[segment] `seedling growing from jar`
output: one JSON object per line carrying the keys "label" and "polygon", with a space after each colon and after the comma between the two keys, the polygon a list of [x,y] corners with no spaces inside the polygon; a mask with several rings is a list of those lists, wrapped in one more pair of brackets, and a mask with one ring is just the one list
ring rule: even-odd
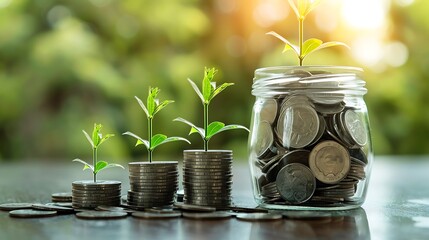
{"label": "seedling growing from jar", "polygon": [[161,145],[169,142],[184,141],[190,144],[190,143],[187,139],[180,137],[168,137],[163,134],[159,134],[153,135],[153,121],[156,114],[168,105],[174,102],[173,100],[165,100],[160,103],[159,99],[157,97],[160,91],[158,88],[151,88],[150,86],[148,97],[145,105],[142,100],[135,96],[135,98],[145,113],[147,118],[148,123],[147,127],[148,131],[148,141],[131,132],[128,131],[122,134],[127,135],[134,137],[137,141],[135,146],[143,145],[147,148],[148,154],[149,162],[152,162],[153,157],[152,157],[154,149]]}
{"label": "seedling growing from jar", "polygon": [[246,127],[239,125],[225,125],[224,123],[217,121],[211,122],[209,125],[209,106],[212,100],[220,93],[228,87],[234,85],[233,83],[224,83],[218,87],[216,87],[216,82],[212,81],[217,72],[217,69],[213,68],[205,68],[204,75],[202,82],[202,88],[201,92],[198,87],[192,80],[188,79],[189,82],[194,90],[200,98],[203,105],[203,128],[199,127],[188,121],[182,118],[177,118],[173,121],[179,121],[189,125],[191,129],[189,134],[198,133],[202,138],[204,142],[204,150],[208,152],[208,144],[211,138],[215,135],[221,132],[234,129],[243,129],[249,131]]}
{"label": "seedling growing from jar", "polygon": [[297,17],[299,24],[299,47],[293,44],[285,38],[277,33],[273,31],[267,33],[268,35],[272,35],[280,40],[286,44],[282,52],[286,52],[292,50],[299,59],[299,65],[302,66],[305,58],[312,53],[325,48],[336,46],[343,46],[349,48],[346,44],[337,41],[327,42],[324,43],[322,40],[315,38],[311,38],[304,41],[303,37],[304,33],[304,21],[306,17],[313,9],[319,5],[321,0],[288,0],[290,5]]}
{"label": "seedling growing from jar", "polygon": [[93,128],[92,137],[90,137],[88,133],[84,130],[82,130],[82,131],[90,144],[92,148],[93,156],[93,163],[92,165],[80,159],[74,159],[73,162],[79,162],[83,164],[84,164],[84,166],[83,170],[90,169],[93,173],[93,179],[95,183],[97,179],[96,177],[99,172],[106,169],[114,167],[119,167],[123,169],[125,168],[122,165],[118,164],[107,163],[106,161],[98,161],[98,150],[99,146],[110,138],[114,136],[114,134],[106,134],[104,137],[101,132],[102,125],[101,124],[97,124],[95,123]]}

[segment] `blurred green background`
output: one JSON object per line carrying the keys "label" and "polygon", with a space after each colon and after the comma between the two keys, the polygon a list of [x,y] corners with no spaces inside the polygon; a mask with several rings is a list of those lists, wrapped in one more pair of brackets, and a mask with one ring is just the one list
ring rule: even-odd
{"label": "blurred green background", "polygon": [[[297,42],[297,21],[285,0],[39,0],[0,0],[0,161],[11,161],[25,159],[45,159],[69,161],[74,158],[88,158],[92,153],[81,130],[91,131],[94,122],[104,124],[103,132],[118,135],[104,144],[100,152],[101,157],[121,161],[132,159],[144,160],[148,154],[142,146],[134,148],[134,139],[120,135],[127,130],[146,137],[146,118],[133,96],[146,98],[149,85],[161,88],[160,98],[176,100],[157,116],[153,131],[171,136],[187,136],[189,127],[171,120],[180,116],[201,125],[202,119],[202,106],[186,79],[190,78],[200,84],[205,66],[220,68],[216,82],[234,82],[235,86],[229,88],[215,99],[211,106],[210,119],[249,126],[254,97],[250,93],[255,68],[279,65],[296,65],[297,61],[291,53],[282,53],[283,44],[264,33],[273,30]],[[429,112],[426,105],[429,101],[429,49],[426,44],[429,38],[428,0],[325,0],[305,21],[305,38],[316,37],[326,41],[338,40],[347,43],[353,49],[334,48],[321,51],[308,58],[304,64],[350,65],[364,68],[368,91],[366,98],[370,116],[375,154],[429,154]],[[233,149],[236,159],[246,159],[247,132],[242,131],[229,131],[216,136],[210,143],[211,148]],[[196,135],[191,135],[192,146],[181,142],[164,145],[155,151],[154,159],[182,159],[182,149],[202,148],[202,140]]]}

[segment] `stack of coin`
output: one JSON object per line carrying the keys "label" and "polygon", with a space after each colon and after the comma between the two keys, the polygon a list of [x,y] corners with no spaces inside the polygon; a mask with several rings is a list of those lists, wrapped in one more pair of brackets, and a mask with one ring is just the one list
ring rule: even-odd
{"label": "stack of coin", "polygon": [[233,161],[232,151],[222,151],[184,150],[184,157],[183,171],[184,203],[189,204],[214,207],[219,209],[229,207],[231,203],[232,173],[232,159]]}
{"label": "stack of coin", "polygon": [[368,138],[363,110],[348,106],[343,94],[339,93],[325,94],[314,93],[305,89],[309,83],[312,88],[322,88],[335,87],[328,84],[339,83],[331,79],[338,77],[340,83],[348,76],[337,76],[330,74],[316,75],[318,79],[326,77],[330,81],[311,81],[312,75],[305,75],[305,82],[299,75],[296,80],[283,85],[281,79],[277,79],[270,82],[259,82],[258,91],[264,88],[270,89],[274,87],[280,92],[291,88],[291,83],[295,89],[303,89],[302,92],[296,91],[292,94],[278,95],[271,99],[266,99],[256,103],[255,108],[254,131],[251,136],[251,150],[255,166],[260,169],[260,173],[255,180],[263,201],[270,204],[280,204],[322,206],[356,202],[356,193],[359,184],[365,181],[368,161],[365,153],[368,149]]}
{"label": "stack of coin", "polygon": [[172,205],[174,202],[175,194],[178,188],[178,161],[164,161],[162,162],[135,162],[129,163],[129,168],[130,190],[128,191],[127,204],[132,207],[145,208]]}
{"label": "stack of coin", "polygon": [[99,181],[95,182],[91,181],[76,181],[72,183],[72,204],[73,208],[80,208],[91,209],[101,205],[116,206],[120,206],[121,188],[121,182],[117,181]]}

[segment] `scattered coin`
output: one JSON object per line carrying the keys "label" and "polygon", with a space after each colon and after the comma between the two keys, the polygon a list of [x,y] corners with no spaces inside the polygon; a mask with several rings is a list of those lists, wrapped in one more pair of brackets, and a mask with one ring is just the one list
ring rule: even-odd
{"label": "scattered coin", "polygon": [[72,193],[68,192],[63,192],[65,193],[54,193],[51,195],[52,201],[53,202],[72,202]]}
{"label": "scattered coin", "polygon": [[148,212],[136,212],[132,213],[132,216],[137,218],[154,219],[163,219],[178,218],[182,216],[182,213],[180,212],[175,211],[175,212],[164,213]]}
{"label": "scattered coin", "polygon": [[239,213],[241,214],[237,214],[236,218],[239,220],[246,221],[269,221],[280,220],[284,217],[280,214],[266,213]]}
{"label": "scattered coin", "polygon": [[93,220],[104,219],[115,219],[124,218],[128,215],[126,212],[122,212],[114,211],[116,212],[110,211],[82,211],[82,212],[75,213],[77,217],[83,219],[89,219]]}
{"label": "scattered coin", "polygon": [[175,207],[182,210],[186,211],[203,212],[212,212],[216,211],[216,208],[207,206],[202,206],[190,204],[179,203],[175,203],[174,206]]}
{"label": "scattered coin", "polygon": [[202,213],[189,212],[185,212],[183,213],[183,217],[186,218],[202,220],[206,220],[223,219],[228,219],[232,217],[231,213],[227,212],[219,211],[216,212]]}
{"label": "scattered coin", "polygon": [[131,209],[121,207],[111,206],[97,206],[95,210],[101,211],[105,211],[120,212],[132,213],[136,211]]}
{"label": "scattered coin", "polygon": [[8,211],[22,209],[31,209],[33,204],[34,203],[2,203],[4,204],[0,204],[0,210],[4,210]]}
{"label": "scattered coin", "polygon": [[47,217],[56,216],[58,212],[54,211],[44,211],[28,209],[20,209],[18,210],[14,210],[9,212],[10,217],[21,218],[36,218]]}
{"label": "scattered coin", "polygon": [[33,204],[32,207],[33,209],[38,210],[53,211],[57,211],[57,212],[62,214],[67,213],[73,213],[74,211],[74,209],[73,208],[69,208],[65,207],[57,206],[50,204]]}

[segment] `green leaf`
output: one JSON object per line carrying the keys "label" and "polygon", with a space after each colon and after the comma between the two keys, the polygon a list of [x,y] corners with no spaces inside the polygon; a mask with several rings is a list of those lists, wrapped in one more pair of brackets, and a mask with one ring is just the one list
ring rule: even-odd
{"label": "green leaf", "polygon": [[234,85],[234,83],[223,83],[223,84],[213,91],[211,96],[210,96],[209,100],[210,102],[213,98],[214,100],[214,97],[220,93],[228,87]]}
{"label": "green leaf", "polygon": [[172,103],[174,103],[174,101],[172,100],[166,100],[161,103],[162,104],[157,105],[153,114],[153,116],[161,110],[168,105]]}
{"label": "green leaf", "polygon": [[201,92],[196,84],[190,79],[188,79],[188,80],[193,88],[194,90],[200,98],[203,103],[204,103],[204,98]]}
{"label": "green leaf", "polygon": [[[157,147],[163,144],[171,142],[180,141],[184,141],[190,144],[190,143],[187,139],[180,137],[168,137],[167,139],[167,136],[160,134],[156,134],[158,135],[162,135],[163,137],[157,140],[156,144],[153,144],[152,146],[152,150],[153,150]],[[154,138],[156,136],[155,134]]]}
{"label": "green leaf", "polygon": [[136,95],[135,98],[136,99],[143,110],[148,118],[149,118],[149,113],[146,107],[141,99],[139,99]]}
{"label": "green leaf", "polygon": [[123,169],[125,169],[122,165],[118,164],[109,164],[103,169],[106,169],[114,167],[119,167]]}
{"label": "green leaf", "polygon": [[211,69],[205,68],[205,72],[202,84],[203,95],[204,99],[204,103],[209,103],[211,94],[212,94],[213,88],[211,82],[214,76],[214,73],[212,73],[216,70],[213,68]]}
{"label": "green leaf", "polygon": [[151,118],[155,115],[154,114],[156,106],[156,100],[155,100],[159,92],[159,89],[157,88],[151,88],[150,86],[149,91],[149,93],[147,99],[147,109],[149,114],[149,118]]}
{"label": "green leaf", "polygon": [[92,139],[94,146],[94,148],[97,148],[99,144],[101,138],[100,137],[99,133],[102,127],[102,126],[103,125],[99,124],[94,123],[94,128],[92,134]]}
{"label": "green leaf", "polygon": [[[108,140],[110,138],[114,136],[114,134],[107,134],[103,137],[102,137],[98,146],[99,146],[104,142]],[[101,134],[100,135],[101,137]]]}
{"label": "green leaf", "polygon": [[270,35],[271,35],[277,38],[286,44],[285,48],[284,48],[283,52],[290,50],[294,50],[293,51],[299,58],[299,47],[291,43],[286,39],[277,33],[273,31],[272,31],[265,34]]}
{"label": "green leaf", "polygon": [[302,56],[300,57],[305,58],[306,55],[316,50],[319,46],[323,44],[323,41],[320,40],[315,38],[312,38],[307,40],[303,43]]}
{"label": "green leaf", "polygon": [[310,12],[320,3],[320,0],[289,0],[289,3],[291,7],[295,13],[298,19],[305,19],[305,18],[308,14]]}
{"label": "green leaf", "polygon": [[123,135],[127,135],[135,138],[136,139],[137,139],[136,145],[134,146],[137,146],[141,144],[142,144],[147,148],[145,149],[149,149],[150,147],[149,143],[148,141],[143,139],[137,135],[131,132],[128,131],[122,134]]}
{"label": "green leaf", "polygon": [[108,164],[107,162],[103,161],[98,161],[96,164],[94,171],[95,175],[96,174],[100,171],[104,169]]}
{"label": "green leaf", "polygon": [[337,46],[343,46],[349,49],[351,48],[347,45],[341,42],[334,41],[332,42],[327,42],[320,45],[316,48],[306,54],[303,59],[307,56],[315,52],[325,48]]}
{"label": "green leaf", "polygon": [[71,161],[75,162],[79,162],[83,164],[84,164],[84,166],[83,170],[90,169],[93,171],[94,171],[94,169],[92,165],[87,163],[84,161],[80,159],[75,159]]}
{"label": "green leaf", "polygon": [[[217,123],[216,125],[213,125],[213,130],[207,132],[210,132],[207,138],[209,139],[215,135],[221,132],[228,131],[226,130],[242,129],[248,131],[246,132],[250,132],[249,129],[243,126],[239,125],[230,125],[224,126],[224,124],[220,122],[215,122],[211,123],[208,128],[210,129],[210,125],[214,124],[213,123]],[[219,125],[220,126],[218,123],[220,123],[223,125],[219,130]]]}
{"label": "green leaf", "polygon": [[88,133],[84,130],[82,130],[82,131],[90,144],[91,144],[92,148],[94,148],[94,144],[91,138]]}
{"label": "green leaf", "polygon": [[177,118],[172,121],[178,121],[186,124],[190,126],[191,128],[190,133],[188,134],[198,133],[204,140],[205,134],[205,133],[204,129],[196,126],[192,123],[182,118]]}
{"label": "green leaf", "polygon": [[219,131],[225,126],[225,124],[221,122],[213,122],[209,124],[207,128],[207,139],[209,139]]}
{"label": "green leaf", "polygon": [[167,136],[162,134],[158,134],[154,135],[151,139],[151,143],[150,146],[151,146],[150,150],[153,150],[154,149],[159,145],[166,139],[167,139]]}

